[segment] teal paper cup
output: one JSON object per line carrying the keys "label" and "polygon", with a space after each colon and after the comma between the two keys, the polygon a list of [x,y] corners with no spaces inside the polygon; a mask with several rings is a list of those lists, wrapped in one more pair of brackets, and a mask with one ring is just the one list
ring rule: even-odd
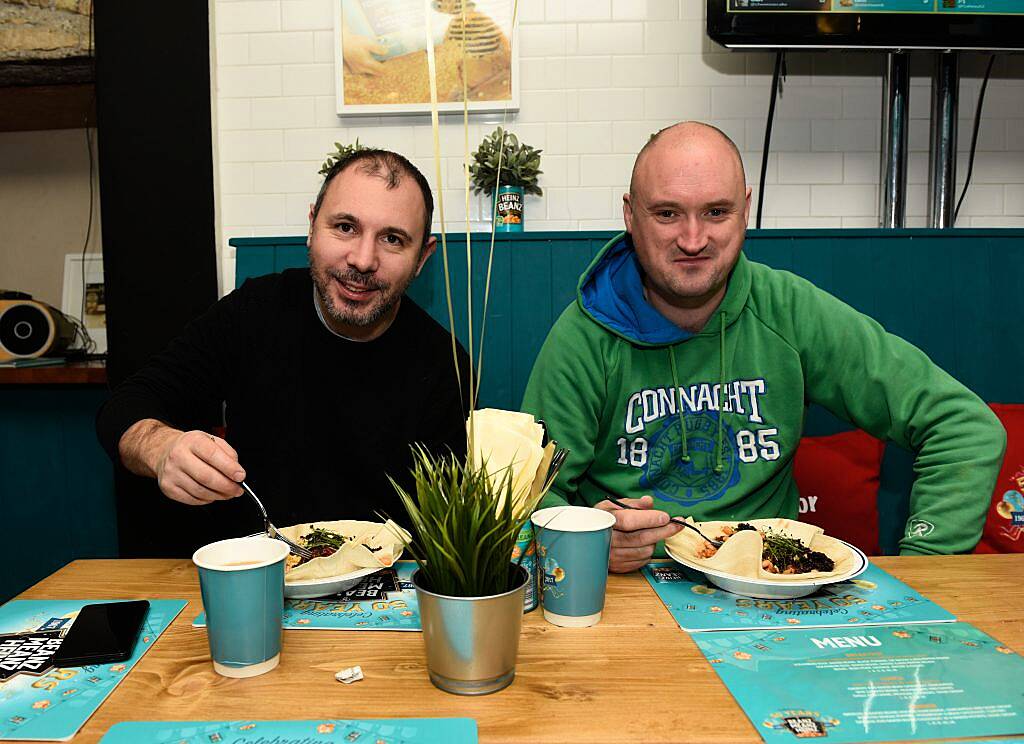
{"label": "teal paper cup", "polygon": [[544,618],[553,624],[564,627],[589,627],[600,622],[604,604],[610,553],[612,528],[616,520],[611,513],[588,507],[560,506],[539,510],[532,515],[537,544],[537,552]]}
{"label": "teal paper cup", "polygon": [[257,676],[275,668],[280,661],[285,559],[290,550],[284,542],[264,537],[248,537],[218,541],[198,549],[192,557],[198,571],[210,650],[215,672],[225,676],[238,678]]}

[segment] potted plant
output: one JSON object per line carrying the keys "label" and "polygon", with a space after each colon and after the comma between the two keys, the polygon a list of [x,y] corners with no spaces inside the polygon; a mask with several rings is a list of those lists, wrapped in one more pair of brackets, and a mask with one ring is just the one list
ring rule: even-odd
{"label": "potted plant", "polygon": [[[529,424],[537,426],[528,414],[488,411],[491,415],[478,433],[469,423],[472,456],[463,461],[452,455],[436,456],[414,445],[414,493],[410,493],[391,480],[410,518],[413,538],[409,548],[419,567],[412,577],[418,598],[430,680],[440,689],[457,694],[476,695],[499,691],[513,682],[528,574],[520,564],[524,551],[519,551],[519,561],[511,560],[519,534],[554,479],[548,472],[555,446],[529,442],[516,431],[492,424],[496,414],[529,418]],[[480,453],[495,455],[491,461],[480,457]],[[494,443],[494,436],[506,437],[503,442]]]}
{"label": "potted plant", "polygon": [[495,229],[501,231],[518,232],[523,230],[524,194],[542,195],[542,190],[538,185],[538,177],[542,172],[540,168],[540,155],[542,151],[520,142],[515,134],[498,127],[489,135],[484,138],[474,153],[470,171],[474,193],[482,192],[492,197],[492,214]]}
{"label": "potted plant", "polygon": [[371,148],[360,144],[359,140],[357,137],[353,144],[344,144],[334,142],[335,152],[328,153],[327,159],[322,165],[319,171],[319,175],[326,176],[334,164],[340,160],[344,160],[357,151],[369,149]]}

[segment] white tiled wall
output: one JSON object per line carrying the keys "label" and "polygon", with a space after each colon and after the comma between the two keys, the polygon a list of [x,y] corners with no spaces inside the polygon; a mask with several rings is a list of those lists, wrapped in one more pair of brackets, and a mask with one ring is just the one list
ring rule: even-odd
{"label": "white tiled wall", "polygon": [[[742,150],[750,183],[758,180],[774,58],[772,54],[727,52],[704,37],[703,0],[519,0],[518,45],[521,57],[521,108],[507,122],[524,141],[543,149],[543,197],[528,199],[527,229],[600,229],[621,227],[621,201],[635,153],[653,131],[683,118],[710,121],[728,133]],[[233,260],[225,241],[236,236],[298,234],[305,232],[308,206],[319,185],[318,169],[334,141],[359,141],[400,151],[420,166],[436,189],[429,117],[336,117],[333,91],[333,0],[213,0],[217,192],[225,287],[233,287]],[[883,57],[857,53],[795,53],[788,56],[788,76],[777,108],[766,178],[764,227],[876,227]],[[957,226],[1024,226],[1024,58],[999,58],[987,91],[973,180]],[[912,62],[908,224],[918,227],[926,223],[931,59],[922,54]],[[461,229],[465,214],[462,174],[462,117],[442,119],[443,190],[449,229]],[[962,57],[959,178],[965,174],[974,110],[985,60],[979,55]],[[472,117],[470,139],[473,145],[503,120],[499,113]],[[472,198],[469,217],[480,228],[482,200]]]}

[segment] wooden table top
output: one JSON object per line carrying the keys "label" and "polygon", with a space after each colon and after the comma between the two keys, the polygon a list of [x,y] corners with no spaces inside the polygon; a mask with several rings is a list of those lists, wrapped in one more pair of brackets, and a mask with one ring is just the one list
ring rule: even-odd
{"label": "wooden table top", "polygon": [[[205,631],[189,627],[201,608],[196,570],[188,560],[77,560],[22,594],[19,598],[188,598],[189,605],[73,740],[78,744],[98,741],[110,726],[122,720],[206,720],[419,717],[468,717],[477,719],[481,742],[733,742],[759,742],[757,733],[688,635],[679,628],[641,574],[611,575],[603,621],[590,629],[563,629],[546,623],[538,610],[525,616],[515,682],[501,693],[475,698],[451,695],[435,689],[427,678],[422,638],[418,632],[292,630],[284,633],[281,665],[270,673],[251,679],[227,679],[212,672]],[[1024,648],[1024,554],[932,557],[879,557],[874,562],[958,616],[1022,653]],[[360,664],[367,679],[344,686],[333,679],[338,670]]]}

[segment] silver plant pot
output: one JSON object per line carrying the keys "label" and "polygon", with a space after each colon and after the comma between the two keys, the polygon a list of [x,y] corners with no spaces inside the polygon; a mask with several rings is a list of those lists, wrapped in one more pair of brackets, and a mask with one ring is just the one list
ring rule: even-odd
{"label": "silver plant pot", "polygon": [[523,613],[524,591],[527,579],[527,572],[519,566],[517,586],[506,593],[484,597],[454,597],[433,593],[419,584],[419,570],[412,575],[418,598],[429,677],[435,686],[447,692],[464,695],[482,695],[492,693],[507,687],[513,680]]}

